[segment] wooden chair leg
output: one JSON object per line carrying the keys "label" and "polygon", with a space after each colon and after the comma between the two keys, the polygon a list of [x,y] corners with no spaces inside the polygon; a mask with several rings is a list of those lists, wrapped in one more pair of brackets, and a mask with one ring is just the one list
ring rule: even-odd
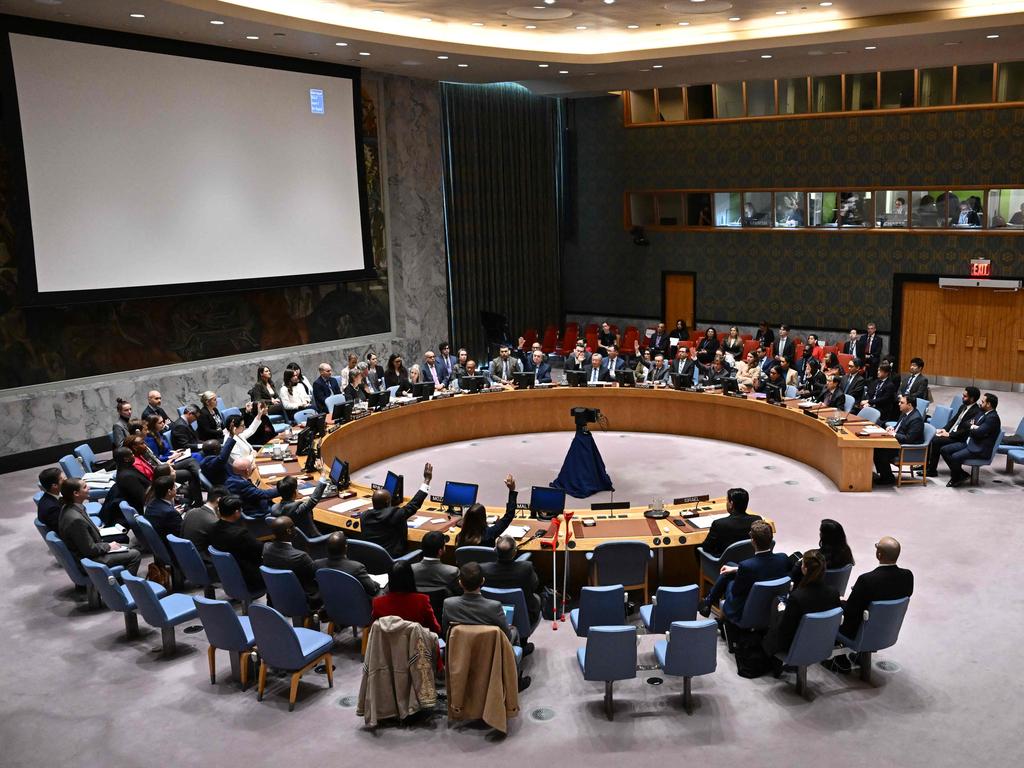
{"label": "wooden chair leg", "polygon": [[289,712],[293,711],[294,709],[297,693],[298,685],[302,675],[302,669],[292,674],[291,681],[289,699]]}
{"label": "wooden chair leg", "polygon": [[325,665],[329,688],[333,688],[333,665],[331,653],[329,652],[324,655],[323,659]]}
{"label": "wooden chair leg", "polygon": [[249,671],[251,660],[253,654],[253,650],[249,650],[241,652],[239,659],[241,669],[240,670],[240,679],[243,691],[246,690],[249,680]]}
{"label": "wooden chair leg", "polygon": [[331,635],[333,636],[335,632],[335,626],[333,620],[328,623],[327,631],[326,629],[327,634]]}
{"label": "wooden chair leg", "polygon": [[258,677],[258,701],[262,701],[265,688],[266,680],[267,665],[265,661],[261,661]]}
{"label": "wooden chair leg", "polygon": [[215,652],[216,650],[214,646],[210,645],[208,649],[208,661],[210,676],[210,680],[211,684],[215,684],[216,680],[216,669]]}

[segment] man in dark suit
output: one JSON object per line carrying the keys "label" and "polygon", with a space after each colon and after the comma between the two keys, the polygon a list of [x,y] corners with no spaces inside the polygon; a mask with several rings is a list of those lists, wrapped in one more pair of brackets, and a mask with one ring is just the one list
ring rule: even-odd
{"label": "man in dark suit", "polygon": [[313,407],[320,413],[327,413],[326,400],[329,396],[342,394],[341,387],[337,380],[333,378],[331,365],[328,363],[321,363],[318,368],[320,376],[313,382]]}
{"label": "man in dark suit", "polygon": [[945,446],[955,443],[965,443],[967,439],[969,430],[974,418],[980,413],[980,408],[977,403],[980,398],[980,390],[973,386],[969,386],[964,389],[961,406],[949,418],[946,423],[938,430],[930,444],[928,459],[928,475],[933,476],[937,474],[940,452]]}
{"label": "man in dark suit", "polygon": [[615,372],[625,368],[625,362],[619,353],[619,348],[617,344],[612,344],[607,349],[606,354],[600,366],[608,373],[610,380],[615,380]]}
{"label": "man in dark suit", "polygon": [[916,357],[910,361],[910,371],[905,380],[900,383],[899,390],[899,394],[906,395],[915,405],[918,398],[927,399],[929,383],[927,378],[922,374],[925,364],[922,358]]}
{"label": "man in dark suit", "polygon": [[272,517],[283,516],[290,517],[295,524],[309,539],[322,535],[313,518],[313,511],[316,505],[320,502],[327,485],[326,479],[320,479],[312,494],[304,498],[298,494],[298,480],[292,476],[287,476],[278,481],[277,490],[282,500],[272,506],[269,513]]}
{"label": "man in dark suit", "polygon": [[882,349],[882,340],[877,334],[876,324],[868,322],[866,334],[858,338],[859,346],[857,356],[863,361],[866,379],[874,378],[881,359]]}
{"label": "man in dark suit", "polygon": [[727,493],[727,508],[728,516],[719,518],[713,521],[706,537],[701,547],[705,553],[719,558],[727,547],[735,543],[749,538],[751,525],[755,522],[762,519],[759,515],[747,514],[749,499],[749,492],[742,488],[730,488]]}
{"label": "man in dark suit", "polygon": [[57,532],[62,504],[59,496],[61,484],[65,478],[63,471],[58,467],[50,467],[41,471],[38,477],[39,485],[43,492],[37,503],[37,519],[46,526],[48,532]]}
{"label": "man in dark suit", "polygon": [[254,466],[253,461],[250,457],[243,457],[234,460],[225,484],[231,494],[241,498],[243,505],[243,511],[246,515],[258,517],[266,517],[269,513],[271,500],[279,495],[277,488],[258,488],[250,479]]}
{"label": "man in dark suit", "polygon": [[448,381],[445,374],[445,369],[437,361],[435,353],[431,350],[427,350],[424,354],[424,361],[421,373],[422,382],[433,382],[435,386],[435,390],[443,389],[447,385]]}
{"label": "man in dark suit", "polygon": [[[886,433],[894,437],[902,445],[920,445],[924,440],[924,419],[906,395],[900,395],[899,402],[900,417],[895,426],[887,428]],[[892,485],[895,481],[891,468],[890,462],[896,458],[899,453],[898,449],[876,448],[873,456],[875,468],[878,475],[874,482],[878,485]]]}
{"label": "man in dark suit", "polygon": [[880,423],[894,420],[898,408],[896,387],[890,378],[891,369],[888,364],[884,363],[878,367],[878,378],[867,387],[865,399],[860,402],[861,408],[869,406],[878,410],[880,414]]}
{"label": "man in dark suit", "polygon": [[648,375],[648,381],[657,384],[663,385],[669,382],[669,367],[665,362],[663,356],[659,354],[654,357],[654,364],[651,368]]}
{"label": "man in dark suit", "polygon": [[544,362],[544,354],[539,350],[534,351],[527,370],[533,373],[535,383],[551,383],[551,367],[548,363]]}
{"label": "man in dark suit", "polygon": [[150,416],[155,414],[161,416],[166,422],[170,423],[170,418],[162,406],[162,396],[160,392],[156,390],[152,390],[147,395],[148,402],[142,413],[141,419],[144,421]]}
{"label": "man in dark suit", "polygon": [[989,456],[992,452],[994,444],[1001,432],[1001,421],[996,409],[998,405],[998,397],[992,393],[985,393],[980,400],[980,412],[969,427],[966,442],[947,444],[941,451],[941,455],[950,469],[951,478],[946,486],[959,487],[969,480],[970,475],[962,470],[962,462],[968,459]]}
{"label": "man in dark suit", "polygon": [[511,349],[507,344],[503,344],[499,349],[499,356],[491,361],[489,369],[492,378],[496,381],[502,383],[508,383],[512,378],[512,374],[518,372],[522,372],[522,364],[518,359],[511,356]]}
{"label": "man in dark suit", "polygon": [[169,476],[161,476],[154,480],[152,486],[153,498],[145,508],[144,517],[153,527],[155,531],[161,539],[165,539],[169,533],[180,537],[182,529],[182,518],[174,505],[174,499],[176,490],[174,477]]}
{"label": "man in dark suit", "polygon": [[375,490],[372,497],[372,509],[362,513],[360,521],[361,532],[364,539],[382,546],[393,557],[401,556],[406,551],[408,536],[407,520],[417,513],[429,493],[429,484],[432,477],[432,464],[426,463],[424,469],[424,483],[414,496],[406,505],[399,507],[392,506],[392,495],[386,490]]}
{"label": "man in dark suit", "polygon": [[691,348],[680,347],[676,353],[676,357],[671,366],[670,373],[679,374],[685,378],[694,379],[695,373],[699,375],[701,366],[697,360],[695,351]]}
{"label": "man in dark suit", "polygon": [[737,566],[726,565],[722,567],[720,575],[712,589],[699,607],[699,611],[704,617],[709,615],[711,606],[724,596],[723,614],[729,621],[736,622],[741,618],[746,600],[754,584],[759,581],[771,580],[789,575],[791,568],[786,555],[771,552],[773,534],[770,526],[762,521],[754,521],[750,527],[750,536],[755,552],[754,556],[743,561]]}
{"label": "man in dark suit", "polygon": [[80,479],[71,478],[61,481],[61,495],[63,504],[58,523],[58,535],[68,548],[75,559],[89,558],[110,567],[120,565],[133,574],[137,573],[142,558],[138,551],[115,542],[103,541],[99,530],[83,506],[89,495],[88,485]]}
{"label": "man in dark suit", "polygon": [[196,431],[192,428],[192,424],[198,419],[199,409],[197,405],[187,405],[184,409],[182,416],[170,423],[170,437],[171,447],[176,450],[189,449],[193,451],[198,451],[199,443]]}
{"label": "man in dark suit", "polygon": [[851,329],[847,341],[842,344],[842,354],[852,355],[856,357],[859,353],[860,343],[857,330],[855,329]]}
{"label": "man in dark suit", "polygon": [[446,341],[441,341],[438,345],[437,363],[444,375],[446,381],[450,382],[455,375],[454,370],[457,360],[451,353],[450,344]]}
{"label": "man in dark suit", "polygon": [[262,553],[263,565],[269,568],[293,571],[306,594],[311,609],[318,607],[321,602],[318,595],[318,588],[315,576],[316,570],[312,559],[309,554],[296,548],[292,543],[294,524],[291,518],[282,515],[271,520],[269,526],[274,539],[264,544]]}
{"label": "man in dark suit", "polygon": [[658,323],[654,334],[650,337],[649,348],[652,355],[660,354],[666,357],[668,356],[670,343],[670,337],[666,330],[665,323]]}
{"label": "man in dark suit", "polygon": [[488,587],[507,589],[518,588],[522,590],[525,598],[529,619],[532,624],[539,620],[541,609],[539,593],[540,588],[539,579],[532,563],[528,561],[520,562],[516,559],[518,553],[516,540],[509,536],[500,536],[496,541],[495,548],[498,561],[481,564],[481,569]]}
{"label": "man in dark suit", "polygon": [[876,545],[876,557],[880,565],[873,570],[858,577],[843,608],[844,619],[839,632],[850,638],[855,637],[863,618],[863,614],[872,601],[893,600],[912,596],[914,585],[913,573],[896,565],[901,549],[899,542],[894,538],[886,536],[881,538]]}
{"label": "man in dark suit", "polygon": [[842,381],[841,388],[844,395],[849,395],[853,398],[854,404],[852,409],[854,413],[859,409],[859,405],[864,398],[865,392],[865,381],[861,371],[863,363],[860,359],[855,357],[847,362],[847,372]]}
{"label": "man in dark suit", "polygon": [[180,536],[191,541],[205,562],[210,563],[208,551],[210,533],[218,521],[218,510],[220,501],[230,494],[224,486],[216,486],[208,492],[206,501],[203,505],[195,507],[186,511],[183,517],[181,532]]}
{"label": "man in dark suit", "polygon": [[608,382],[613,380],[608,370],[603,365],[603,359],[601,355],[595,352],[590,357],[591,364],[586,370],[587,377],[586,381],[589,383]]}
{"label": "man in dark suit", "polygon": [[222,444],[217,440],[207,440],[202,443],[202,455],[199,461],[200,471],[213,485],[223,485],[227,482],[229,458],[235,443],[235,437],[231,436]]}
{"label": "man in dark suit", "polygon": [[263,546],[259,540],[254,537],[242,520],[242,500],[236,496],[230,495],[221,500],[218,510],[219,520],[210,532],[208,542],[210,546],[233,555],[249,590],[264,589],[263,580],[259,568],[262,563]]}
{"label": "man in dark suit", "polygon": [[771,347],[771,356],[778,362],[784,358],[789,361],[790,368],[793,366],[796,358],[796,350],[795,343],[788,337],[789,327],[783,324],[779,328],[778,336]]}
{"label": "man in dark suit", "polygon": [[833,375],[826,380],[826,388],[820,395],[819,403],[826,408],[835,408],[839,410],[845,410],[845,395],[841,387],[841,380],[839,376]]}
{"label": "man in dark suit", "polygon": [[325,568],[341,571],[350,575],[357,579],[368,596],[372,597],[380,594],[380,587],[371,577],[363,563],[347,558],[347,538],[341,530],[331,534],[328,538],[326,546],[327,550],[327,557],[316,560],[314,564],[317,570]]}
{"label": "man in dark suit", "polygon": [[424,555],[420,561],[412,565],[412,569],[418,591],[423,592],[443,589],[447,590],[447,596],[451,596],[459,593],[458,578],[458,568],[441,562],[440,557],[445,545],[444,535],[437,531],[431,531],[425,535],[421,542],[421,549]]}

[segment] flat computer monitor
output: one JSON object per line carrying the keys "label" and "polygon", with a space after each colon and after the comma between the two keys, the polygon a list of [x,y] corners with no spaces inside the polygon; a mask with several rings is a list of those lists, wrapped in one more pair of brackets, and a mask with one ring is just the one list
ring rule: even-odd
{"label": "flat computer monitor", "polygon": [[390,401],[390,390],[383,390],[385,391],[368,394],[367,405],[370,410],[379,410],[387,406]]}
{"label": "flat computer monitor", "polygon": [[312,430],[314,437],[323,437],[326,433],[326,426],[327,414],[318,414],[307,419],[306,424],[306,428]]}
{"label": "flat computer monitor", "polygon": [[383,489],[389,492],[391,495],[393,503],[402,503],[404,494],[404,476],[395,473],[389,470],[383,484]]}
{"label": "flat computer monitor", "polygon": [[765,383],[763,387],[766,397],[767,402],[772,403],[778,403],[783,401],[783,388],[780,384]]}
{"label": "flat computer monitor", "polygon": [[349,463],[336,458],[332,461],[330,476],[331,483],[338,488],[345,488],[350,484]]}
{"label": "flat computer monitor", "polygon": [[315,431],[306,425],[298,434],[296,444],[296,456],[308,456],[313,450],[313,444],[315,437]]}
{"label": "flat computer monitor", "polygon": [[615,371],[615,380],[620,386],[627,387],[632,387],[636,386],[635,372],[631,369],[625,368]]}
{"label": "flat computer monitor", "polygon": [[566,370],[566,381],[569,386],[583,387],[587,386],[588,373],[586,371],[578,370]]}
{"label": "flat computer monitor", "polygon": [[565,508],[566,492],[560,489],[551,487],[541,487],[535,486],[531,488],[530,511],[531,517],[546,520],[552,519],[563,512]]}
{"label": "flat computer monitor", "polygon": [[679,389],[692,389],[694,386],[693,374],[681,374],[677,372],[670,372],[671,380],[674,388]]}
{"label": "flat computer monitor", "polygon": [[535,374],[532,372],[515,372],[512,376],[514,384],[516,389],[522,389],[533,388],[535,383]]}
{"label": "flat computer monitor", "polygon": [[334,405],[332,412],[332,420],[334,424],[340,424],[345,423],[351,420],[353,409],[355,405],[355,401],[344,401]]}
{"label": "flat computer monitor", "polygon": [[739,386],[738,381],[734,378],[726,378],[722,380],[723,394],[739,394]]}
{"label": "flat computer monitor", "polygon": [[480,375],[464,376],[459,378],[459,387],[460,391],[470,393],[476,393],[481,391],[486,385],[486,380],[484,376]]}
{"label": "flat computer monitor", "polygon": [[423,382],[418,382],[412,385],[411,390],[412,396],[416,398],[429,398],[435,393],[435,386],[433,381],[427,381]]}
{"label": "flat computer monitor", "polygon": [[445,487],[443,497],[443,505],[451,507],[467,508],[476,502],[478,490],[478,485],[476,484],[447,481]]}

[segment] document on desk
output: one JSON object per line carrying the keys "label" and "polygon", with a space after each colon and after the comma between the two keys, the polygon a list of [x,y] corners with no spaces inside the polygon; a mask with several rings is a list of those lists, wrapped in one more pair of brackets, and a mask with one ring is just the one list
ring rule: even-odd
{"label": "document on desk", "polygon": [[281,463],[269,463],[267,464],[256,464],[262,477],[266,477],[276,475],[283,475],[287,473],[286,467]]}
{"label": "document on desk", "polygon": [[96,471],[94,472],[84,473],[81,478],[85,483],[100,484],[108,484],[113,482],[114,478],[113,474],[103,471]]}
{"label": "document on desk", "polygon": [[342,514],[346,514],[357,510],[367,505],[368,499],[363,498],[361,499],[353,499],[336,504],[328,508],[330,511]]}
{"label": "document on desk", "polygon": [[409,528],[418,528],[425,524],[432,522],[433,518],[422,515],[417,515],[407,520],[407,524]]}
{"label": "document on desk", "polygon": [[688,519],[688,522],[699,529],[709,529],[714,521],[718,519],[728,517],[728,513],[722,514],[696,517]]}
{"label": "document on desk", "polygon": [[876,425],[870,425],[861,429],[861,434],[866,435],[886,435],[886,429]]}
{"label": "document on desk", "polygon": [[505,534],[512,537],[512,538],[519,539],[526,535],[530,532],[530,528],[527,526],[519,526],[511,525],[506,529]]}
{"label": "document on desk", "polygon": [[316,485],[314,484],[298,489],[298,494],[304,497],[309,497],[314,493],[316,489]]}

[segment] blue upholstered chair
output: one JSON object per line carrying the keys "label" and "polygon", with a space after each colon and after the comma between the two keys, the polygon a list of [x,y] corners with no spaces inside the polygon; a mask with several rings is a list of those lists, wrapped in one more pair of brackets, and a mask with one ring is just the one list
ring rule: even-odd
{"label": "blue upholstered chair", "polygon": [[965,467],[970,467],[970,485],[975,486],[979,485],[980,468],[991,465],[1001,445],[1003,434],[1001,431],[997,436],[990,454],[974,458],[968,458],[961,463]]}
{"label": "blue upholstered chair", "polygon": [[605,711],[609,720],[613,720],[613,685],[614,681],[636,678],[637,648],[637,630],[635,626],[610,625],[590,626],[586,647],[577,649],[577,662],[585,680],[592,681],[601,681],[605,683]]}
{"label": "blue upholstered chair", "polygon": [[135,529],[141,534],[142,540],[148,550],[159,564],[166,566],[171,569],[173,577],[177,583],[179,578],[176,572],[176,565],[166,544],[149,521],[142,515],[136,515],[135,524]]}
{"label": "blue upholstered chair", "polygon": [[495,562],[497,560],[496,551],[493,547],[475,546],[466,545],[456,548],[455,553],[456,566],[460,567],[470,562],[485,563]]}
{"label": "blue upholstered chair", "polygon": [[801,618],[791,644],[787,652],[779,652],[774,655],[786,666],[793,666],[797,668],[796,691],[806,697],[807,693],[806,676],[808,666],[816,664],[831,658],[835,644],[837,633],[842,620],[843,608],[837,607],[826,611],[805,614]]}
{"label": "blue upholstered chair", "polygon": [[953,395],[949,406],[951,411],[954,412],[959,408],[962,403],[962,395],[958,393]]}
{"label": "blue upholstered chair", "polygon": [[163,654],[166,656],[174,653],[176,649],[175,627],[196,617],[197,611],[193,600],[190,596],[178,593],[160,597],[153,582],[135,576],[125,571],[122,578],[139,611],[146,622],[161,631]]}
{"label": "blue upholstered chair", "polygon": [[90,579],[64,542],[53,532],[48,532],[45,537],[46,542],[54,556],[63,568],[71,581],[76,588],[85,589],[87,597],[87,603],[90,608],[98,608],[100,604],[99,595]]}
{"label": "blue upholstered chair", "polygon": [[216,683],[216,650],[223,650],[228,652],[233,675],[240,680],[243,690],[247,687],[249,679],[249,670],[255,644],[255,640],[250,621],[248,617],[237,615],[228,601],[208,599],[197,596],[193,598],[199,618],[203,625],[209,643],[208,658],[211,685]]}
{"label": "blue upholstered chair", "polygon": [[[897,468],[897,486],[918,481],[913,476],[914,467],[921,467],[921,473],[920,484],[927,485],[927,461],[928,453],[931,448],[931,441],[935,436],[937,429],[933,424],[925,423],[922,428],[924,433],[922,442],[917,444],[901,444],[898,452],[893,463]],[[911,480],[905,480],[905,470],[909,470],[911,474]]]}
{"label": "blue upholstered chair", "polygon": [[641,589],[643,593],[643,602],[647,603],[650,599],[648,581],[648,565],[653,556],[652,550],[646,542],[632,541],[613,541],[600,544],[591,552],[584,553],[590,564],[590,582],[591,586],[622,585],[626,591]]}
{"label": "blue upholstered chair", "polygon": [[348,541],[347,552],[349,558],[363,564],[367,569],[369,573],[374,575],[389,574],[395,562],[402,561],[413,563],[419,560],[422,556],[421,550],[413,550],[398,558],[394,558],[381,546],[372,542],[352,539]]}
{"label": "blue upholstered chair", "polygon": [[848,394],[844,396],[844,409],[848,414],[854,406],[855,402],[854,397]]}
{"label": "blue upholstered chair", "polygon": [[[776,598],[788,595],[791,585],[791,577],[787,576],[772,580],[755,582],[750,591],[744,604],[744,609],[739,620],[733,625],[742,630],[755,630],[764,629],[769,626],[770,613]],[[727,637],[730,651],[734,649],[734,640]],[[726,622],[725,627],[729,626],[731,622]]]}
{"label": "blue upholstered chair", "polygon": [[855,636],[851,638],[839,633],[837,639],[844,647],[858,654],[861,678],[870,683],[871,653],[891,647],[896,643],[909,605],[909,597],[895,600],[875,601],[870,603],[867,610],[867,616],[861,623]]}
{"label": "blue upholstered chair", "polygon": [[622,625],[625,620],[625,593],[623,585],[615,585],[595,587],[591,586],[581,588],[579,608],[570,610],[570,622],[577,635],[586,638],[590,627],[600,625]]}
{"label": "blue upholstered chair", "polygon": [[223,589],[228,598],[239,601],[242,606],[242,613],[246,614],[251,603],[266,594],[265,590],[250,590],[233,555],[210,546],[208,549],[220,582]]}
{"label": "blue upholstered chair", "polygon": [[531,623],[524,593],[521,588],[496,588],[484,586],[481,591],[484,596],[497,601],[504,605],[511,605],[513,609],[513,618],[511,623],[517,628],[520,637],[524,640],[530,637],[541,621],[539,615],[536,623]]}
{"label": "blue upholstered chair", "polygon": [[41,537],[45,544],[47,533],[49,532],[45,524],[42,523],[38,518],[34,518],[33,521],[34,526]]}
{"label": "blue upholstered chair", "polygon": [[701,569],[699,586],[701,599],[708,593],[706,587],[712,587],[720,574],[721,566],[729,564],[737,564],[753,556],[754,550],[752,541],[748,538],[729,545],[720,556],[716,557],[705,552],[701,546],[697,548]]}
{"label": "blue upholstered chair", "polygon": [[845,594],[851,576],[853,565],[849,564],[841,568],[826,570],[824,574],[824,581],[827,586],[835,588],[841,597]]}
{"label": "blue upholstered chair", "polygon": [[923,418],[927,418],[927,411],[930,404],[929,400],[925,398],[916,398],[916,408]]}
{"label": "blue upholstered chair", "polygon": [[317,570],[316,577],[324,609],[329,621],[327,632],[332,635],[343,627],[352,627],[354,636],[358,629],[369,626],[372,609],[371,600],[357,578],[349,574],[335,569],[322,568]]}
{"label": "blue upholstered chair", "polygon": [[648,633],[659,634],[665,633],[674,622],[683,621],[691,621],[695,619],[698,601],[698,588],[696,584],[679,587],[659,587],[655,595],[653,604],[641,606],[639,610],[640,616]]}
{"label": "blue upholstered chair", "polygon": [[692,677],[714,673],[717,667],[717,633],[716,622],[713,618],[693,621],[675,621],[671,623],[665,640],[656,641],[654,647],[655,656],[658,664],[667,675],[684,677],[683,705],[686,712],[692,715],[692,704],[691,683]]}
{"label": "blue upholstered chair", "polygon": [[92,448],[87,443],[77,446],[74,451],[75,456],[79,458],[86,472],[92,472],[96,470],[96,465],[99,463]]}
{"label": "blue upholstered chair", "polygon": [[937,405],[931,416],[929,417],[928,422],[935,426],[938,429],[944,428],[950,417],[953,412],[947,406],[941,405]]}
{"label": "blue upholstered chair", "polygon": [[251,625],[260,656],[258,691],[258,700],[262,701],[265,688],[267,668],[271,667],[292,673],[289,700],[289,711],[293,711],[295,703],[299,681],[303,673],[321,661],[325,664],[328,686],[333,688],[333,665],[331,654],[333,639],[329,634],[304,628],[293,628],[284,616],[271,607],[256,604],[251,607],[250,617]]}
{"label": "blue upholstered chair", "polygon": [[326,413],[333,414],[333,410],[336,405],[346,403],[346,398],[344,394],[340,394],[336,395],[329,395],[325,400]]}
{"label": "blue upholstered chair", "polygon": [[317,415],[317,411],[314,409],[306,408],[295,412],[293,416],[293,422],[297,425],[304,425],[309,418]]}
{"label": "blue upholstered chair", "polygon": [[122,525],[126,528],[132,531],[140,548],[144,548],[146,542],[143,534],[136,522],[136,517],[141,513],[134,509],[128,501],[121,501],[118,506],[122,516]]}
{"label": "blue upholstered chair", "polygon": [[785,392],[785,398],[794,398],[798,397],[798,388],[794,385],[787,385]]}
{"label": "blue upholstered chair", "polygon": [[211,575],[204,561],[192,541],[168,533],[166,542],[178,566],[185,582],[192,585],[203,589],[205,597],[211,599],[215,598],[215,580]]}
{"label": "blue upholstered chair", "polygon": [[311,614],[306,593],[294,572],[290,570],[285,570],[259,566],[267,589],[268,601],[282,614],[292,620],[294,626],[299,627],[306,626]]}
{"label": "blue upholstered chair", "polygon": [[1007,458],[1006,463],[1006,471],[1012,474],[1015,463],[1024,463],[1024,448],[1018,448],[1013,448],[1006,453]]}
{"label": "blue upholstered chair", "polygon": [[[75,455],[67,454],[60,458],[58,463],[65,475],[69,478],[81,478],[85,471],[79,458]],[[108,490],[105,488],[89,488],[89,500],[99,500],[106,497]]]}
{"label": "blue upholstered chair", "polygon": [[327,555],[326,547],[330,534],[325,534],[311,538],[309,538],[300,528],[296,527],[293,530],[293,546],[304,551],[314,560],[326,557]]}
{"label": "blue upholstered chair", "polygon": [[860,410],[857,415],[877,425],[881,415],[879,411],[873,407],[867,406]]}
{"label": "blue upholstered chair", "polygon": [[[83,557],[81,564],[103,602],[110,610],[121,612],[124,616],[126,638],[135,638],[138,634],[138,622],[136,612],[136,603],[125,585],[118,581],[117,575],[106,565]],[[154,584],[154,591],[158,597],[163,597],[167,592],[162,586]]]}
{"label": "blue upholstered chair", "polygon": [[222,418],[226,421],[230,416],[237,415],[242,415],[241,409],[237,407],[227,408],[223,408],[221,402],[220,398],[218,398],[218,407],[221,411]]}
{"label": "blue upholstered chair", "polygon": [[[997,449],[997,453],[1007,455],[1013,450],[1021,450],[1021,446],[1016,446],[1008,444],[1004,444],[1001,442]],[[1013,435],[1017,437],[1024,438],[1024,418],[1021,418]],[[1008,461],[1007,467],[1007,471],[1012,471],[1012,463]]]}

